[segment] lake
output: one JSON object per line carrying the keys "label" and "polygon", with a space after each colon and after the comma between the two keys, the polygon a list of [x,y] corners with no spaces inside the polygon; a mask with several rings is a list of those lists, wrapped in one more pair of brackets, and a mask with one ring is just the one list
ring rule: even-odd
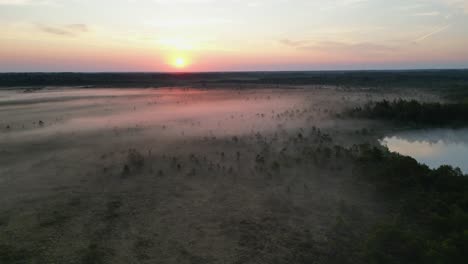
{"label": "lake", "polygon": [[442,165],[450,165],[454,167],[459,167],[465,174],[468,173],[468,129],[431,129],[429,130],[419,130],[403,132],[398,133],[388,136],[381,140],[381,144],[386,145],[390,151],[397,152],[404,155],[410,156],[432,168],[437,168]]}

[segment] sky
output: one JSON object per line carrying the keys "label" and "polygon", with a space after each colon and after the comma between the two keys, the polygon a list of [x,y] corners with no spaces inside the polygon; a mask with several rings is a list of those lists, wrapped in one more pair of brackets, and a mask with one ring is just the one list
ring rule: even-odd
{"label": "sky", "polygon": [[413,69],[468,68],[468,0],[244,0],[0,0],[0,72],[83,72],[136,71],[143,72],[194,71],[267,71],[389,69]]}

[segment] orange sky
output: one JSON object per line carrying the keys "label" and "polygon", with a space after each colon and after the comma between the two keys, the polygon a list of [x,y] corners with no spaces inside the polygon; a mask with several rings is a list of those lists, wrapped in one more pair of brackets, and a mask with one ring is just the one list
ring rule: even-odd
{"label": "orange sky", "polygon": [[206,0],[118,0],[112,1],[70,0],[0,0],[0,71],[227,71],[260,70],[382,69],[405,68],[468,68],[468,0],[398,0],[392,1],[374,0],[287,1],[283,0],[259,0],[255,1],[229,0],[222,1]]}

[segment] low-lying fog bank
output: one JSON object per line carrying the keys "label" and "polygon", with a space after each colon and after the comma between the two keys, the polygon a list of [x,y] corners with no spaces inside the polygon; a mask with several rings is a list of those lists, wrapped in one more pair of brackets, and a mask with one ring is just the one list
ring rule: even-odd
{"label": "low-lying fog bank", "polygon": [[368,133],[375,127],[365,120],[349,121],[338,117],[343,110],[374,100],[398,98],[401,94],[317,87],[298,87],[294,89],[221,89],[213,90],[180,88],[148,89],[46,89],[27,94],[17,90],[0,91],[0,262],[11,263],[324,263],[352,263],[361,257],[351,245],[362,238],[378,220],[387,217],[388,209],[377,195],[375,187],[358,178],[357,172],[368,167],[356,167],[356,161],[370,153],[378,158],[382,155],[377,141]]}

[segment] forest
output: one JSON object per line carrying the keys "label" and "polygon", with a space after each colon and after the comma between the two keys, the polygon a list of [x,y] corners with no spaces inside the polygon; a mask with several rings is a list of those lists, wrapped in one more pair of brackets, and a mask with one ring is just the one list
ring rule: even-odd
{"label": "forest", "polygon": [[407,100],[400,99],[392,101],[384,100],[376,102],[369,102],[363,107],[355,107],[349,111],[349,115],[354,117],[376,119],[385,120],[417,125],[430,126],[462,126],[468,124],[468,104],[464,103],[450,103],[428,102],[419,102],[416,100]]}
{"label": "forest", "polygon": [[198,73],[194,72],[168,73],[149,72],[133,73],[116,72],[104,73],[76,73],[72,72],[52,73],[45,72],[29,73],[0,73],[0,87],[51,86],[59,86],[63,85],[80,86],[139,87],[153,87],[183,85],[196,85],[214,88],[228,84],[244,87],[248,85],[270,85],[274,87],[281,85],[329,85],[345,87],[360,87],[378,89],[411,88],[435,90],[442,89],[452,95],[465,92],[468,85],[468,70],[385,70],[380,71],[311,71],[257,72],[212,72]]}
{"label": "forest", "polygon": [[392,217],[375,226],[361,245],[362,253],[366,263],[461,263],[468,258],[468,196],[468,177],[464,176],[460,170],[445,165],[431,171],[427,166],[419,164],[412,158],[371,147],[364,147],[356,160],[355,174],[358,180],[363,180],[372,184],[380,194],[382,199],[391,205]]}

